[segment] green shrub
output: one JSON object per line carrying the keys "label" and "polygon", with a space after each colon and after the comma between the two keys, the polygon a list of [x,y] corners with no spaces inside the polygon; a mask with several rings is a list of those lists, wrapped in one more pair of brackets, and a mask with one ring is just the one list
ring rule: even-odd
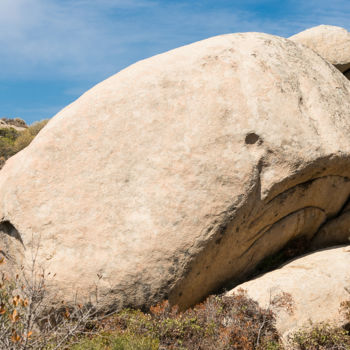
{"label": "green shrub", "polygon": [[[183,312],[179,312],[177,308],[171,307],[166,301],[151,308],[149,313],[145,313],[138,310],[124,310],[106,320],[101,326],[101,332],[108,332],[109,336],[104,338],[98,337],[81,342],[75,349],[83,350],[92,349],[95,343],[109,342],[104,349],[137,349],[136,344],[141,349],[152,349],[159,344],[160,349],[199,349],[212,350],[237,349],[245,350],[262,349],[276,350],[281,349],[277,332],[274,326],[274,318],[271,311],[262,309],[242,292],[232,296],[211,296],[203,303]],[[114,347],[113,343],[114,339],[120,347]],[[147,341],[146,343],[140,343],[140,340]]]}
{"label": "green shrub", "polygon": [[1,138],[0,136],[0,156],[4,158],[6,160],[10,157],[15,154],[13,142],[8,140],[7,138]]}
{"label": "green shrub", "polygon": [[[22,350],[31,349],[54,350],[64,349],[81,350],[154,350],[158,349],[169,350],[283,350],[280,339],[275,327],[275,318],[271,310],[260,308],[256,302],[248,298],[245,292],[241,291],[231,296],[211,296],[201,304],[182,312],[175,307],[171,307],[167,301],[150,308],[149,313],[138,310],[125,309],[108,317],[102,312],[97,312],[95,307],[79,305],[68,309],[63,303],[59,310],[52,310],[50,303],[45,297],[49,274],[41,272],[37,275],[34,259],[33,266],[26,278],[16,277],[11,281],[4,274],[0,275],[0,349]],[[307,329],[303,329],[292,335],[290,340],[294,350],[350,350],[350,336],[346,329],[332,327],[327,324],[320,324]],[[350,321],[350,301],[344,301],[341,306],[341,310]],[[288,310],[291,306],[283,293],[276,303]],[[0,265],[6,264],[3,256],[0,260]],[[28,273],[22,270],[21,274]]]}
{"label": "green shrub", "polygon": [[[5,128],[0,128],[0,170],[8,158],[9,158],[29,145],[42,128],[47,124],[48,120],[44,120],[42,121],[36,122],[31,125],[27,128],[22,131],[19,131],[11,127]],[[14,119],[4,119],[8,124],[17,126],[21,126],[25,125],[25,122],[18,118]]]}
{"label": "green shrub", "polygon": [[338,327],[334,327],[325,323],[324,323],[310,327],[310,329],[304,329],[297,332],[293,335],[291,341],[295,348],[299,350],[326,350],[330,349],[335,350],[350,350],[350,335],[345,329]]}
{"label": "green shrub", "polygon": [[92,339],[85,339],[70,347],[71,350],[104,350],[108,349],[113,350],[159,350],[159,341],[150,337],[144,336],[138,336],[130,334],[115,334],[103,333]]}
{"label": "green shrub", "polygon": [[0,128],[0,156],[5,158],[6,160],[10,157],[14,154],[15,154],[14,148],[14,144],[19,135],[19,132],[13,128]]}
{"label": "green shrub", "polygon": [[13,142],[16,140],[19,135],[19,131],[11,127],[7,128],[0,128],[0,136],[1,138],[5,138],[9,141]]}

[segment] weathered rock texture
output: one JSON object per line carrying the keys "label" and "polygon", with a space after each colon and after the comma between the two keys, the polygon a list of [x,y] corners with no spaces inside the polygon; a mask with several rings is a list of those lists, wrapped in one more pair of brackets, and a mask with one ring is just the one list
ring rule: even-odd
{"label": "weathered rock texture", "polygon": [[315,51],[341,71],[350,80],[350,32],[343,28],[335,26],[321,25],[320,26],[314,27],[299,33],[289,38],[289,39],[307,46]]}
{"label": "weathered rock texture", "polygon": [[[227,293],[229,295],[241,289],[245,290],[252,299],[258,302],[261,307],[272,309],[276,315],[276,326],[280,334],[284,337],[302,327],[310,325],[310,323],[329,322],[336,326],[343,326],[346,322],[345,315],[339,312],[341,303],[350,299],[350,246],[346,246],[320,251],[297,259],[274,271],[270,272],[238,286],[233,290]],[[291,301],[286,295],[290,295]]]}
{"label": "weathered rock texture", "polygon": [[56,282],[66,299],[78,288],[80,295],[93,292],[97,282],[101,298],[119,307],[148,305],[167,297],[182,307],[195,303],[230,280],[241,280],[263,258],[277,251],[294,237],[304,235],[311,238],[325,221],[336,216],[347,200],[350,192],[350,86],[343,76],[314,52],[286,39],[258,33],[246,33],[215,37],[156,56],[131,66],[93,88],[53,118],[29,147],[9,160],[0,174],[0,217],[6,224],[3,235],[7,240],[7,256],[20,263],[19,253],[13,253],[23,245],[6,231],[17,232],[25,248],[22,259],[30,260],[30,245],[40,239],[39,263],[45,262],[49,270],[57,274]]}
{"label": "weathered rock texture", "polygon": [[331,245],[344,243],[347,242],[350,244],[350,203],[348,203],[337,217],[328,221],[327,223],[323,225],[317,234],[312,240],[311,247],[315,249],[326,247]]}

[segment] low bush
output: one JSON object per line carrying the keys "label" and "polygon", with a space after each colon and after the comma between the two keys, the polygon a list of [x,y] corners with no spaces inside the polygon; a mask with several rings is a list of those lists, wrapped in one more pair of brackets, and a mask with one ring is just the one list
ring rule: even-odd
{"label": "low bush", "polygon": [[[32,268],[26,271],[22,268],[14,278],[10,279],[4,271],[1,272],[0,281],[0,350],[25,350],[30,349],[55,350],[64,349],[68,343],[73,344],[75,339],[83,334],[96,319],[97,315],[96,308],[89,305],[74,305],[67,308],[64,303],[53,309],[47,294],[47,290],[50,273],[46,273],[35,268],[36,255],[34,256]],[[5,258],[1,256],[0,261],[1,265],[7,264]],[[94,334],[92,327],[89,331],[91,335]]]}
{"label": "low bush", "polygon": [[274,325],[274,317],[271,311],[262,309],[242,292],[232,296],[210,296],[205,302],[183,312],[179,312],[176,307],[171,307],[167,301],[150,308],[150,313],[144,313],[138,310],[124,310],[100,323],[100,332],[105,335],[89,340],[84,339],[81,343],[72,348],[82,350],[93,349],[94,344],[105,344],[103,349],[174,349],[193,349],[214,350],[235,349],[248,350],[255,349],[274,350],[281,349],[277,332]]}
{"label": "low bush", "polygon": [[114,334],[102,333],[97,336],[91,339],[86,338],[78,343],[70,347],[71,350],[105,350],[109,349],[118,350],[159,350],[159,341],[149,336],[138,336],[134,334],[130,334],[126,333],[122,334]]}
{"label": "low bush", "polygon": [[[32,267],[28,270],[21,269],[20,274],[10,281],[3,272],[0,278],[0,349],[17,350],[37,349],[48,350],[70,349],[75,350],[198,350],[280,350],[284,349],[276,329],[274,315],[272,309],[263,309],[254,301],[248,298],[245,292],[241,291],[231,296],[210,296],[201,304],[182,312],[165,301],[153,307],[146,313],[139,310],[125,309],[112,315],[106,315],[98,311],[98,306],[80,305],[66,307],[64,303],[54,310],[46,296],[49,277],[44,271],[37,272],[35,265],[36,255],[34,254],[32,260]],[[294,350],[350,350],[350,335],[346,329],[333,327],[327,324],[321,324],[299,331],[289,338]],[[274,301],[276,307],[284,307],[288,312],[292,312],[293,305],[289,295],[283,294]],[[341,306],[341,311],[350,322],[350,301],[344,301]],[[2,266],[7,262],[3,256],[0,262]]]}
{"label": "low bush", "polygon": [[[97,307],[79,305],[67,308],[64,304],[53,310],[46,297],[48,275],[43,271],[37,274],[35,267],[35,258],[33,258],[33,266],[29,274],[22,269],[20,274],[10,281],[3,272],[0,281],[0,349],[18,350],[35,349],[45,349],[49,350],[68,349],[78,350],[97,349],[151,350],[156,349],[197,349],[210,350],[239,349],[243,350],[262,349],[276,350],[280,348],[278,335],[274,325],[274,314],[269,310],[261,309],[257,303],[248,298],[243,291],[233,296],[211,296],[204,302],[182,313],[175,307],[171,307],[167,301],[150,308],[149,312],[126,309],[108,317],[99,312]],[[5,259],[1,258],[0,263],[5,265]]]}
{"label": "low bush", "polygon": [[[348,327],[336,327],[326,323],[320,323],[322,324],[310,325],[310,327],[299,330],[290,337],[290,341],[294,349],[299,350],[350,350],[350,333]],[[350,324],[350,299],[341,303],[339,312],[344,315],[346,321]]]}
{"label": "low bush", "polygon": [[14,144],[19,135],[19,132],[13,128],[0,128],[0,156],[4,158],[4,159],[8,159],[10,157],[15,153],[14,148]]}
{"label": "low bush", "polygon": [[46,124],[47,124],[48,120],[44,120],[42,121],[36,122],[31,125],[26,129],[19,134],[14,143],[14,153],[16,153],[20,151],[29,145],[35,137]]}
{"label": "low bush", "polygon": [[294,347],[294,349],[301,350],[350,350],[350,335],[348,331],[340,327],[335,327],[325,323],[312,326],[308,329],[303,329],[295,333],[291,338],[291,343]]}

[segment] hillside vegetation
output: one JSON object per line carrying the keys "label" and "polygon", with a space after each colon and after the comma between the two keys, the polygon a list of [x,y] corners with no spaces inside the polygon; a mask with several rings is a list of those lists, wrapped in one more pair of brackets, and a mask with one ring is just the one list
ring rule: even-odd
{"label": "hillside vegetation", "polygon": [[35,122],[29,126],[22,120],[18,118],[13,119],[3,118],[2,117],[0,125],[0,169],[2,168],[8,158],[9,158],[29,145],[42,128],[47,124],[48,120],[44,120]]}
{"label": "hillside vegetation", "polygon": [[[230,296],[209,296],[204,302],[182,312],[165,301],[147,310],[126,309],[107,315],[91,305],[68,307],[63,303],[61,307],[55,310],[48,308],[46,284],[49,274],[43,272],[36,277],[35,270],[29,273],[22,284],[23,276],[11,280],[5,277],[5,273],[0,270],[0,349],[21,350],[33,349],[48,350],[70,349],[77,350],[252,350],[350,350],[350,337],[348,327],[336,327],[329,324],[316,324],[290,335],[287,346],[277,331],[275,315],[272,309],[274,300],[268,309],[263,309],[242,290]],[[340,306],[340,311],[350,323],[350,301],[345,301]],[[287,295],[283,295],[278,301],[278,306],[291,313]],[[6,259],[0,258],[0,265],[6,265]]]}

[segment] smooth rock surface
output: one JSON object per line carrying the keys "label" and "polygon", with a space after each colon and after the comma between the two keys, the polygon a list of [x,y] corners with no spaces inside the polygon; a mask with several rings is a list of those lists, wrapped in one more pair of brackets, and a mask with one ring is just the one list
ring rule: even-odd
{"label": "smooth rock surface", "polygon": [[54,282],[62,298],[69,299],[77,293],[80,298],[87,298],[97,290],[101,301],[110,306],[146,306],[167,298],[183,307],[196,303],[228,281],[244,279],[264,257],[274,253],[295,237],[306,236],[311,239],[325,221],[336,216],[348,199],[350,191],[350,86],[341,74],[315,53],[287,39],[259,33],[221,35],[138,62],[96,86],[55,116],[27,148],[10,159],[0,173],[0,213],[3,250],[12,264],[31,262],[32,247],[40,246],[37,264],[57,275]]}
{"label": "smooth rock surface", "polygon": [[302,44],[312,49],[321,55],[325,59],[337,68],[350,80],[350,32],[343,28],[335,26],[321,25],[306,30],[291,37],[289,39]]}
{"label": "smooth rock surface", "polygon": [[[302,327],[310,325],[310,320],[312,323],[329,322],[337,326],[343,326],[346,322],[344,315],[339,311],[341,302],[350,300],[350,245],[316,252],[294,260],[274,271],[265,274],[238,286],[227,294],[229,295],[241,289],[245,290],[252,299],[258,302],[261,307],[272,309],[276,315],[276,327],[280,334],[284,337]],[[282,301],[283,299],[290,308],[282,306],[280,302],[274,304],[277,300]],[[290,294],[292,301],[282,297],[283,293]]]}

